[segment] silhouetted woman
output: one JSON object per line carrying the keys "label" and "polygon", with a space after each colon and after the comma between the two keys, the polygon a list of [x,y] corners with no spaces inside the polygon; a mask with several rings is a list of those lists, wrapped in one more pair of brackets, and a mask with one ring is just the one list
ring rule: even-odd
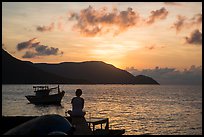
{"label": "silhouetted woman", "polygon": [[72,111],[70,110],[69,109],[68,114],[70,114],[70,116],[74,117],[75,116],[84,117],[85,113],[83,110],[84,106],[84,99],[81,97],[80,97],[82,94],[82,90],[81,89],[77,89],[75,93],[76,95],[76,97],[72,98],[71,102],[72,106]]}

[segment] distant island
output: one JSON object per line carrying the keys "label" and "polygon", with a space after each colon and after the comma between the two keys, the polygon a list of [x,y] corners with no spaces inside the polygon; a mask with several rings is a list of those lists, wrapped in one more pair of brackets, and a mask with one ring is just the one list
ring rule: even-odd
{"label": "distant island", "polygon": [[130,73],[124,70],[117,68],[114,66],[101,61],[97,61],[75,62],[65,62],[56,64],[38,63],[34,63],[27,61],[22,61],[13,57],[9,53],[2,49],[2,84],[154,84],[159,85],[159,83],[150,77],[142,75],[134,76]]}

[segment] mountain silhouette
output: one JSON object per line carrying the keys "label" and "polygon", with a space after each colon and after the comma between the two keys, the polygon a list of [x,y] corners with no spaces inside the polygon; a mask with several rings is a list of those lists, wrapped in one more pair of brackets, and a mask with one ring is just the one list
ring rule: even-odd
{"label": "mountain silhouette", "polygon": [[159,84],[157,81],[150,77],[142,75],[135,76],[136,80],[134,81],[138,84],[148,84],[152,83]]}
{"label": "mountain silhouette", "polygon": [[56,64],[38,63],[34,63],[27,61],[22,61],[15,58],[2,49],[2,83],[5,84],[42,84],[53,83],[76,84],[160,84],[153,79],[149,77],[141,75],[136,77],[124,70],[117,68],[114,66],[101,61],[97,61],[75,62],[65,62]]}
{"label": "mountain silhouette", "polygon": [[48,72],[46,72],[35,67],[34,67],[32,62],[26,61],[22,61],[15,58],[8,53],[4,50],[2,48],[2,84],[56,84],[69,83],[74,84],[85,83],[89,83],[88,81],[84,80],[82,80],[70,79],[55,75]]}

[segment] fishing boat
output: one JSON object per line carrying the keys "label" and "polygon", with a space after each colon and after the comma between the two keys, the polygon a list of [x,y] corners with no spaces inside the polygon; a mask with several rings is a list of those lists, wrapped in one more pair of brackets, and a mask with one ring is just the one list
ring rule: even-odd
{"label": "fishing boat", "polygon": [[[65,91],[60,91],[59,84],[58,86],[53,88],[49,88],[48,86],[33,86],[35,94],[36,95],[29,95],[25,96],[30,103],[38,105],[36,104],[61,104],[61,101],[65,93]],[[54,94],[50,94],[51,91],[55,89],[58,89],[58,93]]]}

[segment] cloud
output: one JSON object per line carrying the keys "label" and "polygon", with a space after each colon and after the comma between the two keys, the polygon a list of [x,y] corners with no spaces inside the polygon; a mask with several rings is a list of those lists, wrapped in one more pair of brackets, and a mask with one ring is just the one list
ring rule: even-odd
{"label": "cloud", "polygon": [[172,2],[164,2],[165,5],[170,6],[181,6],[181,4],[180,3]]}
{"label": "cloud", "polygon": [[138,70],[133,67],[129,68],[126,68],[126,70],[136,76],[137,75],[145,75],[151,77],[156,80],[161,84],[165,84],[182,85],[182,84],[195,85],[202,84],[202,66],[197,66],[193,65],[188,69],[183,70],[185,71],[179,71],[174,68],[162,68],[156,67],[153,69],[148,69]]}
{"label": "cloud", "polygon": [[146,47],[150,50],[156,49],[155,48],[155,46],[153,45],[149,47]]}
{"label": "cloud", "polygon": [[157,20],[162,20],[166,18],[168,14],[168,12],[164,7],[158,10],[152,11],[151,10],[151,14],[146,22],[147,24],[151,24],[155,22]]}
{"label": "cloud", "polygon": [[36,40],[36,38],[34,38],[25,42],[20,42],[22,43],[17,44],[17,50],[20,51],[24,49],[28,48],[34,43],[32,42]]}
{"label": "cloud", "polygon": [[195,24],[202,24],[202,14],[200,12],[199,14],[195,14],[194,17],[191,18],[192,23]]}
{"label": "cloud", "polygon": [[188,19],[184,16],[178,15],[177,18],[177,20],[171,28],[175,28],[177,32],[181,31],[181,30],[185,25],[186,27],[185,23],[185,20]]}
{"label": "cloud", "polygon": [[93,36],[105,34],[111,32],[113,32],[114,35],[118,35],[119,33],[123,32],[132,27],[139,26],[144,23],[149,25],[155,22],[155,21],[165,19],[168,14],[168,11],[164,8],[159,9],[161,10],[152,11],[151,14],[148,19],[142,19],[139,14],[139,13],[135,11],[130,7],[123,11],[119,11],[117,8],[113,8],[111,12],[110,10],[110,13],[106,7],[101,8],[98,10],[94,9],[91,5],[89,7],[80,11],[80,13],[76,13],[74,12],[70,13],[68,18],[71,22],[72,21],[76,20],[77,21],[73,28],[74,31],[77,31],[84,36]]}
{"label": "cloud", "polygon": [[163,45],[159,45],[152,43],[154,44],[148,44],[148,45],[143,48],[145,48],[149,50],[152,50],[160,48],[161,50],[161,48],[165,48],[167,46]]}
{"label": "cloud", "polygon": [[191,44],[202,45],[202,33],[197,29],[195,30],[191,33],[190,37],[185,37],[186,43]]}
{"label": "cloud", "polygon": [[155,46],[157,45],[153,44],[149,46],[145,46],[146,49],[151,50],[153,50],[157,47]]}
{"label": "cloud", "polygon": [[58,48],[50,47],[40,44],[40,42],[34,42],[38,39],[36,38],[32,38],[34,39],[28,40],[28,41],[17,44],[17,50],[19,51],[23,50],[27,50],[25,54],[21,57],[26,58],[33,58],[37,56],[42,56],[57,55],[62,55],[63,53],[61,50],[60,52]]}
{"label": "cloud", "polygon": [[24,58],[33,58],[37,56],[43,56],[56,55],[63,54],[63,52],[59,52],[59,49],[57,48],[50,47],[42,45],[36,45],[35,48],[35,52],[31,51],[26,51],[25,55],[21,56]]}
{"label": "cloud", "polygon": [[30,51],[26,51],[26,53],[21,57],[24,58],[34,58],[36,56],[35,53],[34,53]]}
{"label": "cloud", "polygon": [[37,26],[36,30],[40,32],[53,31],[54,29],[54,25],[56,24],[52,23],[50,25],[46,26]]}
{"label": "cloud", "polygon": [[117,27],[117,29],[115,32],[115,33],[119,33],[122,31],[126,30],[126,29],[135,25],[136,25],[140,15],[131,8],[127,8],[127,10],[125,11],[119,11],[115,8],[111,11],[113,12],[108,12],[106,7],[96,10],[93,7],[89,6],[88,8],[81,10],[80,14],[75,13],[71,13],[69,19],[70,20],[77,20],[77,24],[74,25],[74,30],[75,30],[79,31],[82,35],[87,36],[92,36],[104,34],[108,32],[114,28],[110,28],[113,26]]}
{"label": "cloud", "polygon": [[[35,47],[35,51],[36,50],[38,54],[37,53],[38,56],[51,55],[57,55],[59,53],[59,49],[58,48],[50,47],[42,45],[38,45]],[[61,53],[62,55],[62,52]]]}
{"label": "cloud", "polygon": [[180,32],[182,30],[186,28],[188,29],[190,27],[192,28],[194,26],[199,27],[202,23],[202,14],[198,13],[200,14],[195,14],[192,18],[188,18],[184,16],[178,15],[177,17],[177,21],[170,27],[176,30],[176,32]]}

